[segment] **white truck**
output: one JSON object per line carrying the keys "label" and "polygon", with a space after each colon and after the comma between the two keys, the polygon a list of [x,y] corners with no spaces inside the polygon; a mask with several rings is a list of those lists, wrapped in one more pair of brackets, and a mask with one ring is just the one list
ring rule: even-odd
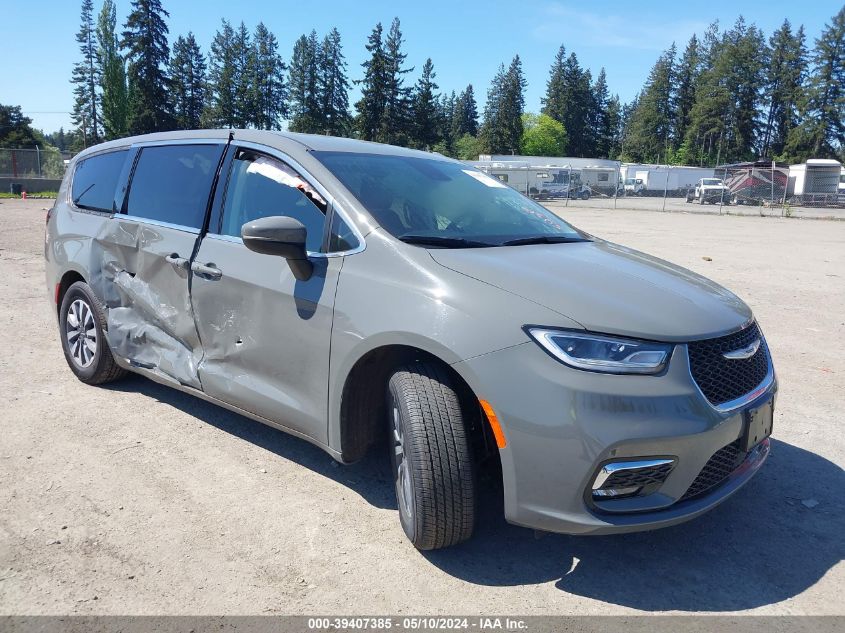
{"label": "white truck", "polygon": [[686,198],[686,203],[697,202],[703,205],[706,201],[710,204],[720,203],[724,205],[730,205],[731,193],[720,178],[700,178],[694,189],[687,191]]}
{"label": "white truck", "polygon": [[624,182],[624,195],[629,196],[643,196],[645,189],[644,178],[626,178]]}

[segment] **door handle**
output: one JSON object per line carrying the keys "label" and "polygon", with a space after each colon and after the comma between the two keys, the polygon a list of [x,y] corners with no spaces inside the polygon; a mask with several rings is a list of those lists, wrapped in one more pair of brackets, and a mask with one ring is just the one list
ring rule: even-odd
{"label": "door handle", "polygon": [[166,256],[165,259],[167,262],[173,265],[178,268],[187,269],[189,263],[188,259],[180,257],[177,253],[173,253]]}
{"label": "door handle", "polygon": [[213,263],[205,264],[205,265],[195,262],[191,263],[191,270],[199,276],[206,279],[213,280],[219,280],[222,276],[222,271],[216,267]]}

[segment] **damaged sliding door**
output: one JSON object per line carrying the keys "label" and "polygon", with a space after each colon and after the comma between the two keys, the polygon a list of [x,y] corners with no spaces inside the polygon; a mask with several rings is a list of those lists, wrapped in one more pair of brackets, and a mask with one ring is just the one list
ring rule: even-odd
{"label": "damaged sliding door", "polygon": [[185,385],[201,389],[197,370],[202,351],[190,299],[191,261],[204,223],[212,186],[224,147],[220,142],[210,143],[193,142],[141,147],[123,205],[123,212],[114,216],[112,229],[107,239],[111,257],[107,266],[113,282],[108,298],[108,339],[114,353],[128,362]]}

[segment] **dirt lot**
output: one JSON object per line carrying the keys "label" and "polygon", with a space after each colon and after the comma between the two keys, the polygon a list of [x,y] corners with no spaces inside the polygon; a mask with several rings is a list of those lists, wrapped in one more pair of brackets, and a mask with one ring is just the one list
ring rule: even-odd
{"label": "dirt lot", "polygon": [[406,543],[398,524],[386,462],[373,458],[352,467],[337,467],[328,456],[302,441],[140,378],[133,378],[103,389],[79,383],[65,365],[47,300],[42,265],[44,201],[0,203],[0,279],[5,300],[0,303],[0,389],[5,410],[0,452],[0,613],[9,614],[497,613],[552,614],[663,612],[750,612],[780,614],[843,614],[845,501],[845,435],[842,428],[845,388],[845,222],[732,217],[568,208],[565,215],[583,229],[685,265],[728,286],[751,303],[768,337],[781,382],[771,458],[759,476],[731,500],[697,521],[661,531],[615,537],[577,538],[553,535],[537,540],[532,531],[505,525],[494,495],[488,495],[474,541],[459,547],[424,556]]}

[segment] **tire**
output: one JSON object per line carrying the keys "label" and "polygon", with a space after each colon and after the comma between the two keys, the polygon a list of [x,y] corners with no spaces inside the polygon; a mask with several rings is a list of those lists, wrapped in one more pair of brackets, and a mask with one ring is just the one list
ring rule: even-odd
{"label": "tire", "polygon": [[102,304],[87,284],[80,281],[71,285],[64,295],[59,313],[60,331],[60,338],[65,358],[70,368],[80,381],[93,385],[102,384],[113,381],[124,376],[127,372],[116,364],[105,335],[106,327],[106,317]]}
{"label": "tire", "polygon": [[389,379],[387,391],[387,406],[391,435],[391,460],[401,525],[407,537],[418,550],[432,550],[450,546],[467,540],[473,532],[476,512],[475,469],[468,434],[458,396],[444,368],[430,362],[414,362],[398,369]]}

